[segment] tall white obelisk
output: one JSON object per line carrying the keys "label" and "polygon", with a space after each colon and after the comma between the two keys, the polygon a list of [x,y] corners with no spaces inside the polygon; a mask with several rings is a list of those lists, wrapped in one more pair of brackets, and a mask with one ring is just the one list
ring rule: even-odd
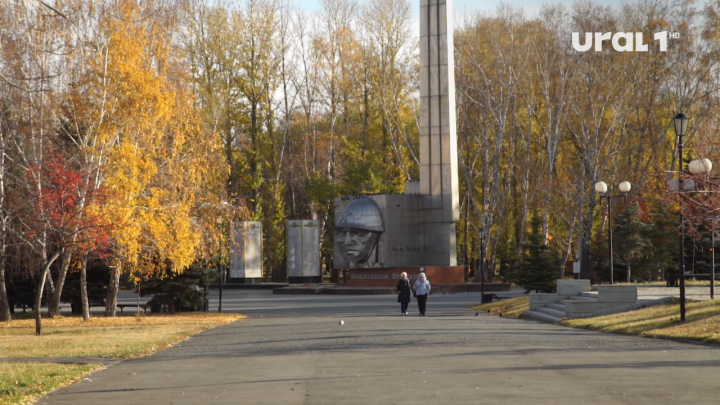
{"label": "tall white obelisk", "polygon": [[429,265],[456,266],[456,257],[455,222],[459,220],[458,162],[457,151],[453,41],[453,17],[451,0],[420,0],[420,190],[423,200],[424,231],[425,235],[424,248],[426,259]]}

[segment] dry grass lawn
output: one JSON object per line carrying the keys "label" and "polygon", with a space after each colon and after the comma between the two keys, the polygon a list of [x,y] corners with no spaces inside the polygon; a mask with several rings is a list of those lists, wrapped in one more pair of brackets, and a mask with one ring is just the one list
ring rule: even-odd
{"label": "dry grass lawn", "polygon": [[195,313],[174,315],[122,316],[113,318],[97,317],[84,322],[81,317],[62,317],[43,320],[43,336],[34,336],[34,320],[29,319],[0,323],[0,358],[25,357],[69,357],[74,356],[91,357],[130,358],[143,356],[172,345],[200,331],[241,319],[242,315],[232,314],[220,314]]}
{"label": "dry grass lawn", "polygon": [[498,314],[502,313],[503,317],[516,318],[520,318],[523,312],[529,309],[529,296],[523,296],[521,297],[505,299],[490,303],[475,306],[471,307],[481,312],[486,312],[490,311],[492,313]]}
{"label": "dry grass lawn", "polygon": [[650,337],[678,339],[685,339],[714,344],[720,344],[720,301],[710,301],[688,302],[686,308],[686,322],[679,322],[679,300],[675,300],[673,303],[641,309],[635,311],[599,317],[567,320],[561,322],[562,325],[589,329],[606,332],[636,335]]}
{"label": "dry grass lawn", "polygon": [[[590,329],[598,331],[660,338],[677,339],[684,339],[713,344],[720,344],[720,300],[712,301],[688,302],[687,306],[686,321],[682,323],[679,320],[679,299],[671,303],[642,309],[634,311],[598,317],[567,320],[562,321],[560,325]],[[519,318],[525,310],[529,310],[529,297],[525,296],[476,306],[472,308],[483,312],[502,313],[504,317]]]}
{"label": "dry grass lawn", "polygon": [[103,368],[103,365],[97,364],[74,365],[51,363],[0,363],[0,404],[29,404],[49,391],[72,383],[81,379],[83,375],[89,372]]}
{"label": "dry grass lawn", "polygon": [[50,390],[66,385],[82,377],[85,373],[103,368],[99,364],[78,365],[47,363],[2,363],[1,358],[17,358],[42,357],[51,362],[53,357],[106,357],[120,359],[141,357],[172,346],[198,332],[235,321],[245,316],[237,314],[184,313],[175,315],[121,316],[113,318],[95,317],[84,323],[80,317],[60,317],[53,319],[43,319],[43,336],[34,336],[34,319],[22,319],[0,324],[0,404],[19,404],[30,403]]}
{"label": "dry grass lawn", "polygon": [[[710,280],[696,279],[686,279],[685,284],[690,287],[694,287],[709,286],[710,284]],[[666,286],[668,282],[664,281],[653,281],[649,282],[637,283],[638,286]],[[617,282],[614,284],[626,284],[621,282]],[[716,280],[716,286],[718,283]],[[631,284],[635,286],[635,283]]]}

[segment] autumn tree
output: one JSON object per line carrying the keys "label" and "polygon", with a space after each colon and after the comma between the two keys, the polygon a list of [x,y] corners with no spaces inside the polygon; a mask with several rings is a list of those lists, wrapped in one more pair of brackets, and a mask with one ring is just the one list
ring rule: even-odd
{"label": "autumn tree", "polygon": [[6,150],[7,140],[4,122],[4,116],[8,109],[3,107],[0,111],[0,322],[11,320],[11,316],[5,280],[6,276],[5,258],[7,242],[9,219],[6,209],[7,205],[6,198],[6,157],[7,159]]}
{"label": "autumn tree", "polygon": [[[3,50],[0,76],[3,88],[2,114],[3,128],[3,162],[14,161],[12,174],[13,180],[12,191],[6,188],[9,172],[7,165],[3,165],[3,203],[4,229],[3,242],[7,241],[8,222],[12,221],[13,237],[36,256],[37,262],[36,274],[39,281],[36,298],[36,333],[41,333],[41,323],[39,302],[50,266],[64,250],[65,243],[62,238],[67,230],[59,231],[55,219],[58,214],[56,201],[45,198],[54,185],[52,181],[48,181],[46,164],[52,164],[51,156],[58,156],[55,131],[58,120],[55,114],[64,76],[64,57],[69,51],[68,30],[70,23],[61,13],[44,3],[34,4],[16,1],[0,2],[4,17],[2,29]],[[14,195],[13,201],[5,199]],[[3,255],[3,267],[7,258]],[[11,210],[7,204],[15,205]]]}
{"label": "autumn tree", "polygon": [[168,38],[172,27],[158,25],[165,22],[157,17],[163,9],[152,1],[143,7],[131,0],[121,0],[111,5],[120,10],[118,14],[104,14],[100,23],[101,31],[95,42],[88,69],[79,77],[71,100],[73,125],[82,135],[82,141],[76,142],[83,155],[98,168],[97,183],[105,188],[107,198],[97,209],[104,219],[116,225],[112,231],[112,273],[106,301],[106,315],[114,317],[120,276],[125,269],[135,268],[145,272],[155,272],[154,261],[171,262],[173,271],[180,272],[193,261],[200,237],[192,218],[197,199],[202,195],[198,190],[206,180],[205,172],[214,149],[214,143],[205,141],[186,83],[187,79],[171,57],[172,43]]}
{"label": "autumn tree", "polygon": [[82,192],[92,174],[67,168],[60,157],[56,156],[41,167],[32,167],[27,171],[28,183],[33,185],[42,180],[42,187],[28,188],[28,199],[22,237],[37,253],[42,254],[44,250],[48,256],[43,256],[44,266],[39,274],[35,300],[36,334],[42,334],[42,325],[40,313],[42,296],[51,265],[61,255],[68,255],[69,251],[77,247],[80,241],[84,249],[97,249],[108,244],[108,237],[105,231],[109,226],[103,224],[99,218],[86,210],[89,204],[99,202],[101,196]]}

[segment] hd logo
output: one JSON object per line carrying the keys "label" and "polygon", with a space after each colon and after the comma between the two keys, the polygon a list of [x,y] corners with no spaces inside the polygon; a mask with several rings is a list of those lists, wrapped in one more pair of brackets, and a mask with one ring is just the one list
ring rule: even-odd
{"label": "hd logo", "polygon": [[[612,46],[615,51],[622,52],[647,52],[649,48],[648,44],[643,42],[643,32],[634,33],[618,32],[613,35],[609,32],[603,33],[599,32],[591,33],[585,33],[585,39],[584,44],[580,45],[580,34],[577,32],[572,32],[572,45],[574,49],[580,52],[584,52],[590,49],[594,45],[595,52],[601,52],[603,49],[603,41],[611,40]],[[661,52],[667,52],[668,37],[673,38],[679,38],[679,33],[671,33],[669,36],[667,31],[654,33],[654,40],[658,41]],[[623,39],[623,44],[620,43]]]}

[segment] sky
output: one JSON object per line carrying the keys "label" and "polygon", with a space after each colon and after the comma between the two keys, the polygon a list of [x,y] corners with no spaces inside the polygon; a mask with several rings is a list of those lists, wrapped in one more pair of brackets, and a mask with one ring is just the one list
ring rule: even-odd
{"label": "sky", "polygon": [[[491,12],[496,9],[501,0],[454,0],[453,5],[456,16],[463,11],[472,12],[476,11]],[[540,10],[543,0],[505,0],[505,2],[514,5],[522,6],[528,17],[532,17]],[[309,11],[314,11],[320,9],[319,0],[294,0],[293,3],[300,8]],[[604,5],[619,6],[623,0],[595,0],[600,4]],[[570,6],[575,0],[550,0],[549,3],[562,3]],[[418,14],[419,0],[412,0],[415,4],[414,13]],[[362,4],[362,0],[358,1]]]}

